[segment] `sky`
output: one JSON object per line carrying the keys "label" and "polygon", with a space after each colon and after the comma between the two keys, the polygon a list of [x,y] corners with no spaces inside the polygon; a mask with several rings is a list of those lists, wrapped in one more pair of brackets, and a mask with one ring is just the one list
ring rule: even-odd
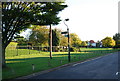
{"label": "sky", "polygon": [[[68,20],[66,23],[68,26],[71,34],[72,33],[76,33],[82,41],[86,41],[93,40],[97,42],[99,40],[101,40],[108,36],[109,37],[114,37],[112,36],[116,34],[114,33],[118,33],[118,3],[120,0],[65,0],[65,1],[68,6],[69,7],[65,8],[62,12],[60,12],[58,16],[60,17],[62,21],[61,21],[59,25],[53,26],[51,27],[54,28],[58,28],[64,30],[62,31],[66,31],[67,29],[67,28],[64,23],[63,24],[64,19],[69,18],[69,22]],[[25,33],[22,33],[23,36],[25,36]]]}
{"label": "sky", "polygon": [[108,36],[109,37],[114,37],[112,36],[116,34],[114,33],[118,33],[118,4],[119,0],[66,0],[66,4],[69,6],[61,12],[60,12],[58,16],[61,17],[62,20],[59,25],[53,26],[53,28],[59,28],[63,30],[63,31],[67,31],[65,30],[67,29],[63,22],[65,20],[63,19],[69,18],[69,22],[68,20],[66,23],[68,26],[70,30],[70,33],[76,33],[82,41],[91,40],[92,40],[96,41],[101,40],[106,37]]}

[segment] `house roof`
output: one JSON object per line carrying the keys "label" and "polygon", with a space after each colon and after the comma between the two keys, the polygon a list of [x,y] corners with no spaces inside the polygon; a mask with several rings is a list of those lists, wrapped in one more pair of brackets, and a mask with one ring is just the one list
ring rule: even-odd
{"label": "house roof", "polygon": [[91,43],[95,43],[94,40],[90,40],[89,42]]}

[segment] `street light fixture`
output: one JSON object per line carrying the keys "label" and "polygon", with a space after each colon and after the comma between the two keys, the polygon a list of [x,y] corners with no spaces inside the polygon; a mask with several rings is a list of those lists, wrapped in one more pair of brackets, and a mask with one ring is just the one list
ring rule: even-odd
{"label": "street light fixture", "polygon": [[65,21],[69,21],[69,19],[68,18],[64,20],[64,24],[67,26],[67,32],[68,36],[67,34],[68,38],[68,60],[70,63],[70,43],[69,38],[70,38],[68,25],[65,23]]}

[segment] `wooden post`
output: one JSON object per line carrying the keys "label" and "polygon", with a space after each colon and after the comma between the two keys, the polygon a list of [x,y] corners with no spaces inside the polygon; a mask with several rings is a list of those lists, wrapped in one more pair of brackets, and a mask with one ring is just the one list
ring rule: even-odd
{"label": "wooden post", "polygon": [[35,67],[33,63],[32,65],[32,69],[34,72]]}
{"label": "wooden post", "polygon": [[51,23],[50,26],[50,59],[52,59],[52,32]]}
{"label": "wooden post", "polygon": [[13,68],[11,69],[13,74],[15,74],[15,70]]}
{"label": "wooden post", "polygon": [[77,58],[80,59],[80,56]]}
{"label": "wooden post", "polygon": [[18,56],[18,49],[19,47],[17,45],[17,52],[16,56]]}
{"label": "wooden post", "polygon": [[48,66],[51,66],[50,60],[48,60]]}
{"label": "wooden post", "polygon": [[60,64],[62,64],[62,60],[60,60]]}

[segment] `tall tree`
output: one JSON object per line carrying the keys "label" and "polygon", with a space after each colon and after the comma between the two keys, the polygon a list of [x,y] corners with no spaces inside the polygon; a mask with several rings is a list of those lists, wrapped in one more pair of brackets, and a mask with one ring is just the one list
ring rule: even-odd
{"label": "tall tree", "polygon": [[[61,35],[62,30],[60,29],[56,29],[58,28],[54,29],[55,32],[56,30],[56,34],[59,39],[57,39],[59,43],[59,46],[68,46],[68,38],[66,37],[62,34]],[[53,40],[56,39],[54,35],[53,36]],[[54,47],[54,44],[53,45]]]}
{"label": "tall tree", "polygon": [[80,46],[82,42],[77,34],[73,33],[70,34],[71,43],[73,47],[79,47]]}
{"label": "tall tree", "polygon": [[27,43],[27,39],[22,36],[18,35],[17,35],[14,40],[19,44],[17,45],[26,45]]}
{"label": "tall tree", "polygon": [[32,45],[37,46],[48,46],[48,41],[49,37],[48,39],[49,31],[48,27],[44,26],[34,25],[32,29],[31,34],[29,37],[29,42],[33,43],[32,44]]}
{"label": "tall tree", "polygon": [[96,47],[99,47],[97,48],[101,47],[102,44],[101,41],[98,40],[96,43]]}
{"label": "tall tree", "polygon": [[115,42],[111,37],[107,37],[102,40],[102,45],[105,47],[111,47],[115,46]]}
{"label": "tall tree", "polygon": [[62,35],[60,37],[60,46],[68,46],[68,38]]}
{"label": "tall tree", "polygon": [[59,46],[60,40],[59,32],[60,34],[60,32],[56,30],[58,29],[53,29],[55,30],[52,30],[52,46]]}
{"label": "tall tree", "polygon": [[87,45],[86,41],[82,41],[81,46],[86,47],[84,46],[88,46]]}
{"label": "tall tree", "polygon": [[113,39],[114,39],[116,43],[116,47],[119,47],[120,49],[120,33],[116,33],[113,37]]}
{"label": "tall tree", "polygon": [[61,18],[56,15],[66,7],[68,6],[66,5],[62,5],[62,3],[60,2],[47,2],[49,3],[45,2],[2,2],[2,66],[4,67],[6,66],[5,59],[5,49],[7,46],[11,41],[15,35],[28,28],[30,24],[39,25],[55,25],[59,24],[60,19]]}

